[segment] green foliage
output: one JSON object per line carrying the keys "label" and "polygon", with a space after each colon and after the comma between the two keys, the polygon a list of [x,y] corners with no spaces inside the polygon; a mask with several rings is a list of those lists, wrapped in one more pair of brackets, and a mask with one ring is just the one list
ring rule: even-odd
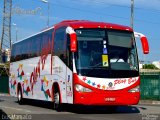
{"label": "green foliage", "polygon": [[158,68],[153,64],[145,64],[144,66],[143,64],[143,69],[160,69]]}
{"label": "green foliage", "polygon": [[8,61],[8,63],[2,64],[0,64],[0,76],[8,76],[9,72],[9,68],[10,64]]}

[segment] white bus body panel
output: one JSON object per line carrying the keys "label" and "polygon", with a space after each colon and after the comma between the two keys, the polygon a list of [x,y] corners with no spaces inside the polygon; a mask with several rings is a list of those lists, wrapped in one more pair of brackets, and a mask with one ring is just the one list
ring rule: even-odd
{"label": "white bus body panel", "polygon": [[[9,83],[10,93],[11,96],[17,96],[17,87],[18,83],[20,83],[22,88],[23,98],[35,99],[39,100],[52,101],[52,94],[53,90],[52,89],[53,83],[57,82],[59,86],[60,90],[61,97],[62,103],[73,103],[73,85],[72,80],[73,82],[72,72],[64,63],[59,57],[55,56],[53,57],[53,61],[51,66],[51,55],[48,55],[45,60],[44,62],[42,59],[44,57],[36,57],[11,63],[10,70],[11,75],[9,79]],[[34,77],[31,77],[32,72]],[[51,68],[52,70],[52,75],[51,72]],[[44,65],[44,69],[43,67]],[[39,71],[38,69],[39,67]]]}

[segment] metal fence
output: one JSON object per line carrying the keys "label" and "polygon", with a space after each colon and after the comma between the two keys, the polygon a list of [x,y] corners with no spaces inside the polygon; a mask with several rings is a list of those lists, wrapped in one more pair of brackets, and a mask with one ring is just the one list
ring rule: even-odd
{"label": "metal fence", "polygon": [[141,80],[141,84],[140,86],[141,94],[141,99],[144,100],[160,100],[160,72],[143,72],[143,74],[142,72],[140,76]]}
{"label": "metal fence", "polygon": [[[140,79],[141,77],[141,83],[140,87],[141,93],[141,99],[144,100],[160,100],[160,72],[141,72]],[[9,80],[8,76],[0,76],[0,93],[8,93],[8,90]]]}
{"label": "metal fence", "polygon": [[9,88],[9,80],[8,76],[0,76],[0,93],[8,93],[9,91],[8,92]]}

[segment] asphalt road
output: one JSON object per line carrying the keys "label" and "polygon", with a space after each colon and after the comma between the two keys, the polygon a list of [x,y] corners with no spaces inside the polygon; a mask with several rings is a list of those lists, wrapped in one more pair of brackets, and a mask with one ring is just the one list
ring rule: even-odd
{"label": "asphalt road", "polygon": [[92,107],[94,106],[89,107],[71,106],[65,105],[64,104],[63,109],[60,113],[52,109],[52,104],[46,102],[29,100],[25,101],[25,104],[21,105],[20,106],[17,102],[17,98],[16,98],[9,96],[0,95],[0,120],[20,119],[37,120],[51,120],[49,119],[56,120],[160,120],[160,105],[146,105],[126,106],[119,106],[114,112],[111,108],[105,107]]}

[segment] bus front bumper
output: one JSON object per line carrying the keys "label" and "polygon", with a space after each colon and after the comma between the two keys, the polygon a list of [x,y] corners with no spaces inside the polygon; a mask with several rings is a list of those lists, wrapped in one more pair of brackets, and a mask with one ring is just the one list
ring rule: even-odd
{"label": "bus front bumper", "polygon": [[134,105],[138,104],[140,97],[140,93],[138,92],[133,93],[127,92],[128,93],[124,92],[126,93],[120,92],[100,92],[102,93],[97,92],[95,93],[93,92],[89,93],[91,92],[86,93],[85,91],[85,93],[81,92],[74,92],[74,104],[87,105]]}

